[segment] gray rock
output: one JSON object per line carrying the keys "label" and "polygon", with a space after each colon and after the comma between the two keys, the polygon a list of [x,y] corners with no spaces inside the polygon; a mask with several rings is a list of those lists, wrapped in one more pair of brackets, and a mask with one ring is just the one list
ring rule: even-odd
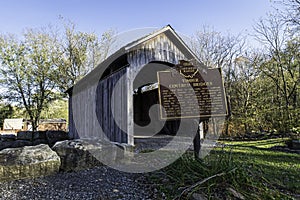
{"label": "gray rock", "polygon": [[117,154],[116,148],[111,148],[114,144],[104,142],[87,139],[78,139],[74,140],[69,140],[58,142],[51,148],[58,153],[61,159],[61,171],[75,171],[103,165],[101,162],[104,159],[114,161],[119,154]]}
{"label": "gray rock", "polygon": [[60,141],[67,140],[69,139],[68,134],[67,132],[61,131],[48,131],[47,130],[46,135],[48,142],[49,145],[52,146],[57,142]]}
{"label": "gray rock", "polygon": [[27,140],[18,140],[14,141],[11,145],[11,148],[17,148],[27,146],[31,146],[32,144],[32,142]]}
{"label": "gray rock", "polygon": [[2,150],[8,148],[17,148],[27,146],[31,146],[34,144],[30,141],[26,140],[17,140],[13,141],[8,141],[2,142],[1,140],[0,145],[0,150]]}
{"label": "gray rock", "polygon": [[193,193],[190,199],[191,200],[207,200],[207,199],[203,194],[197,193]]}
{"label": "gray rock", "polygon": [[0,141],[0,150],[1,150],[12,147],[12,146],[14,142],[15,141]]}
{"label": "gray rock", "polygon": [[36,146],[27,146],[19,148],[8,148],[0,151],[0,181],[19,179],[26,178],[32,178],[54,174],[59,171],[60,163],[60,159],[58,155],[53,151],[51,149],[48,145],[41,144]]}
{"label": "gray rock", "polygon": [[35,131],[33,137],[34,140],[40,140],[38,139],[47,140],[47,138],[46,131]]}
{"label": "gray rock", "polygon": [[2,134],[1,137],[1,141],[5,142],[9,141],[7,142],[12,141],[16,140],[16,136],[13,134]]}
{"label": "gray rock", "polygon": [[48,140],[46,139],[36,139],[32,142],[32,145],[47,144],[48,144]]}
{"label": "gray rock", "polygon": [[33,138],[33,132],[31,131],[19,131],[17,134],[17,139],[20,140],[27,140],[31,141]]}

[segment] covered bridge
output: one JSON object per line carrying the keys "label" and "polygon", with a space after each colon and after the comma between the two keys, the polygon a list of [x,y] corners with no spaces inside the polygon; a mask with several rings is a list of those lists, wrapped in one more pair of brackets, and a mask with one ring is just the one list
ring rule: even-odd
{"label": "covered bridge", "polygon": [[[69,131],[71,138],[106,138],[113,142],[134,144],[134,137],[140,135],[139,127],[147,126],[150,121],[148,110],[151,106],[158,103],[157,84],[157,77],[156,72],[170,67],[174,67],[181,60],[194,61],[200,63],[197,58],[177,33],[169,25],[161,29],[143,37],[124,46],[114,53],[101,63],[75,85],[67,91],[69,95]],[[163,125],[161,130],[153,130],[153,133],[162,131],[174,133],[179,122],[175,120]],[[157,109],[153,109],[153,123],[161,123]],[[154,128],[160,126],[153,126]]]}

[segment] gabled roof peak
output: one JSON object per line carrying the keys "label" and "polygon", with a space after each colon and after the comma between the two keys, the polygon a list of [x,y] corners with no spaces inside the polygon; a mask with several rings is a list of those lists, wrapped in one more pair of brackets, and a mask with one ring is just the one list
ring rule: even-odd
{"label": "gabled roof peak", "polygon": [[[163,34],[167,37],[170,42],[184,55],[188,62],[189,61],[194,61],[192,62],[202,65],[200,66],[204,66],[199,60],[197,56],[194,53],[188,46],[184,41],[175,31],[172,26],[169,24],[158,30],[156,30],[149,34],[147,34],[142,37],[123,46],[113,53],[82,79],[76,84],[75,85],[83,83],[85,79],[86,80],[91,79],[93,76],[96,80],[97,79],[103,67],[105,68],[105,67],[109,65],[122,56],[126,55],[127,54],[131,51],[139,48],[145,44],[149,41]],[[70,93],[72,88],[70,88],[65,92]]]}

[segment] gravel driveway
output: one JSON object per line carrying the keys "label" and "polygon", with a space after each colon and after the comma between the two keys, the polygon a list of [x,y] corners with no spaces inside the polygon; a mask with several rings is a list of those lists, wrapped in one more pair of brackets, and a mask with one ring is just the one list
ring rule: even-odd
{"label": "gravel driveway", "polygon": [[24,199],[28,200],[33,199],[39,200],[46,199],[44,200],[55,199],[60,200],[64,199],[77,200],[96,200],[105,199],[103,200],[116,199],[132,200],[139,199],[163,199],[158,193],[157,190],[145,184],[145,178],[143,174],[131,174],[118,171],[104,166],[103,166],[76,172],[70,172],[68,173],[64,172],[51,176],[33,179],[28,179],[5,182],[0,182],[0,200],[19,200]]}
{"label": "gravel driveway", "polygon": [[[101,166],[90,169],[74,172],[61,172],[55,175],[33,179],[27,179],[3,182],[0,181],[0,200],[52,200],[62,200],[66,199],[73,200],[113,200],[118,199],[122,200],[163,199],[164,195],[159,193],[154,187],[147,183],[145,174],[132,174],[118,171],[106,166]],[[153,149],[154,150],[166,145],[173,138],[170,136],[159,136],[152,139],[135,139],[136,151]]]}

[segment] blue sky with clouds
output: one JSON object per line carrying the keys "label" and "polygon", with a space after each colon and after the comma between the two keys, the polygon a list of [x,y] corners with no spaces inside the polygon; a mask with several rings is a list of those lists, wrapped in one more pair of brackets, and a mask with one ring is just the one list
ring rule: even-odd
{"label": "blue sky with clouds", "polygon": [[175,30],[187,35],[192,35],[195,31],[200,29],[205,25],[209,25],[222,32],[229,32],[235,34],[242,32],[249,33],[252,29],[255,22],[272,10],[272,3],[268,0],[189,0],[191,1],[161,0],[144,1],[138,0],[125,0],[121,1],[111,0],[104,1],[98,0],[8,0],[6,1],[2,0],[0,10],[0,33],[10,33],[21,34],[24,29],[29,28],[45,26],[48,24],[59,24],[59,15],[71,20],[77,24],[77,28],[82,31],[101,33],[111,28],[121,32],[136,28],[149,27],[162,27],[170,23]]}

